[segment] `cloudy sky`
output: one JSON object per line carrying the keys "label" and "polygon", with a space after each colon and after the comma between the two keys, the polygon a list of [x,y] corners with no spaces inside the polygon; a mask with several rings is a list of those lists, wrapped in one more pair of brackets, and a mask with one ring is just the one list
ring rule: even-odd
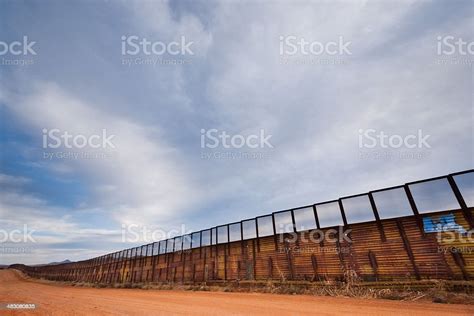
{"label": "cloudy sky", "polygon": [[[474,42],[474,7],[471,1],[298,1],[290,4],[284,1],[67,1],[0,1],[0,9],[0,137],[0,228],[5,232],[27,227],[34,239],[20,245],[25,250],[2,254],[0,263],[37,263],[68,259],[77,260],[140,244],[131,240],[122,241],[122,228],[137,225],[157,230],[198,230],[271,212],[472,168],[473,164],[473,44],[469,52],[467,44]],[[64,139],[56,149],[47,146],[55,143],[44,130],[84,137],[111,135],[112,146],[67,148]],[[203,133],[214,130],[259,140],[270,134],[269,145],[226,148],[221,141],[216,148],[205,147],[214,142]],[[386,148],[379,140],[372,149],[365,146],[372,141],[364,136],[365,132],[411,137],[413,144],[426,137],[417,147]],[[25,51],[5,47],[18,40]],[[142,39],[157,44],[152,47],[137,46]],[[452,42],[461,39],[467,47],[453,47]],[[303,48],[294,44],[303,39],[310,44]]]}

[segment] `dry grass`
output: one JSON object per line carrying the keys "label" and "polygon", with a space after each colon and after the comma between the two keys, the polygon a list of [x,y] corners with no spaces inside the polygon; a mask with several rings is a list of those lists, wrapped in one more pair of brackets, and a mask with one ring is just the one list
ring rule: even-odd
{"label": "dry grass", "polygon": [[[364,299],[383,299],[407,301],[430,301],[436,303],[459,304],[474,304],[474,296],[471,291],[474,286],[471,282],[457,282],[441,280],[429,280],[411,283],[403,282],[372,283],[362,282],[355,273],[349,271],[344,274],[344,282],[327,281],[321,282],[293,282],[282,279],[278,281],[270,280],[263,282],[253,282],[249,281],[239,282],[185,284],[177,283],[116,283],[112,284],[81,282],[63,282],[40,279],[35,282],[73,285],[77,287],[110,288],[156,290],[214,291],[227,292],[240,292],[286,294],[294,295],[298,294],[319,296],[350,297]],[[33,279],[21,273],[22,278],[33,280]]]}
{"label": "dry grass", "polygon": [[224,283],[220,285],[210,285],[206,284],[186,285],[173,283],[153,284],[135,284],[135,286],[119,284],[113,286],[119,288],[139,288],[149,290],[176,290],[199,291],[240,292],[300,295],[330,296],[335,297],[350,297],[364,299],[383,299],[409,301],[430,301],[436,303],[467,304],[474,304],[474,296],[467,292],[453,292],[450,288],[448,281],[441,281],[435,282],[432,286],[422,290],[412,288],[409,286],[389,288],[378,288],[370,287],[362,283],[356,283],[356,277],[353,282],[343,282],[335,284],[330,283],[313,285],[311,284],[301,284],[284,281],[268,281],[265,283],[246,284],[244,287],[240,282]]}

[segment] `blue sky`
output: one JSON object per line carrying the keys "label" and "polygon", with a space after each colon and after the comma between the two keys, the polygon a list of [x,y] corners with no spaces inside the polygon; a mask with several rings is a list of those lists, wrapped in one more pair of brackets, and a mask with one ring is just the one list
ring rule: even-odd
{"label": "blue sky", "polygon": [[[472,64],[473,54],[437,55],[438,36],[451,36],[474,42],[474,9],[471,1],[405,1],[299,2],[292,4],[282,2],[142,1],[2,1],[0,5],[0,41],[9,43],[27,38],[34,43],[35,55],[1,55],[7,59],[32,59],[32,65],[0,65],[0,225],[7,231],[28,225],[37,240],[26,253],[4,255],[0,263],[36,263],[68,259],[77,260],[140,244],[121,241],[121,225],[136,224],[168,231],[185,224],[187,230],[197,230],[285,209],[471,168],[473,164]],[[42,143],[43,129],[57,129],[77,135],[98,135],[104,129],[112,135],[116,148],[103,150],[107,157],[91,159],[44,158],[45,152],[66,152],[66,148],[44,149]],[[193,55],[160,57],[185,61],[185,65],[124,65],[124,59],[134,57],[121,55],[122,36],[135,36],[168,43],[184,37],[192,43]],[[230,152],[224,148],[201,148],[201,129],[212,129],[245,136],[257,134],[262,130],[271,135],[272,148],[229,150],[235,153],[248,152],[262,154],[260,158],[203,158],[203,154]],[[342,39],[350,42],[350,54],[309,56],[298,54],[286,65],[279,49],[281,36],[292,36],[325,43]],[[359,148],[359,131],[371,129],[403,137],[421,132],[429,137],[430,148]],[[377,158],[373,155],[388,153],[392,158]],[[322,58],[331,64],[320,64]]]}

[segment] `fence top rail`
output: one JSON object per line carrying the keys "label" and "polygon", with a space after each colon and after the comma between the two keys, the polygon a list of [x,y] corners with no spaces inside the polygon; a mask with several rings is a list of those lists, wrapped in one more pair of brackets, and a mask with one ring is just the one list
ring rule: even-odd
{"label": "fence top rail", "polygon": [[406,183],[406,185],[410,186],[411,185],[423,183],[433,181],[445,179],[447,179],[449,175],[445,175],[447,176],[442,176],[426,179],[419,180]]}
{"label": "fence top rail", "polygon": [[454,176],[452,177],[456,176],[469,173],[474,172],[474,169],[470,169],[462,171],[461,171],[449,174],[449,176]]}
{"label": "fence top rail", "polygon": [[366,192],[368,193],[363,193],[351,195],[349,196],[342,197],[338,200],[345,200],[349,199],[363,196],[367,196],[370,192]]}
{"label": "fence top rail", "polygon": [[314,205],[317,207],[319,205],[334,203],[338,203],[339,201],[339,199],[334,199],[336,200],[330,200],[322,202],[315,203]]}
{"label": "fence top rail", "polygon": [[375,190],[369,191],[369,194],[374,193],[386,191],[398,189],[402,189],[406,186],[402,185],[396,185],[398,186],[389,187]]}

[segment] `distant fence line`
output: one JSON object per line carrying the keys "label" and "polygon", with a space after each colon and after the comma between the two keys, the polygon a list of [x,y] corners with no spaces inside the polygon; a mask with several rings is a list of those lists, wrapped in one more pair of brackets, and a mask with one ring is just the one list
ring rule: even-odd
{"label": "distant fence line", "polygon": [[474,169],[417,181],[355,195],[348,196],[333,200],[274,212],[270,214],[214,227],[189,234],[175,237],[89,259],[101,262],[105,262],[129,258],[153,256],[208,246],[252,239],[287,233],[295,233],[303,231],[375,221],[383,238],[384,232],[381,224],[381,220],[414,215],[421,230],[423,225],[422,214],[445,210],[454,210],[461,209],[469,226],[473,228],[473,218],[467,208],[474,207]]}

